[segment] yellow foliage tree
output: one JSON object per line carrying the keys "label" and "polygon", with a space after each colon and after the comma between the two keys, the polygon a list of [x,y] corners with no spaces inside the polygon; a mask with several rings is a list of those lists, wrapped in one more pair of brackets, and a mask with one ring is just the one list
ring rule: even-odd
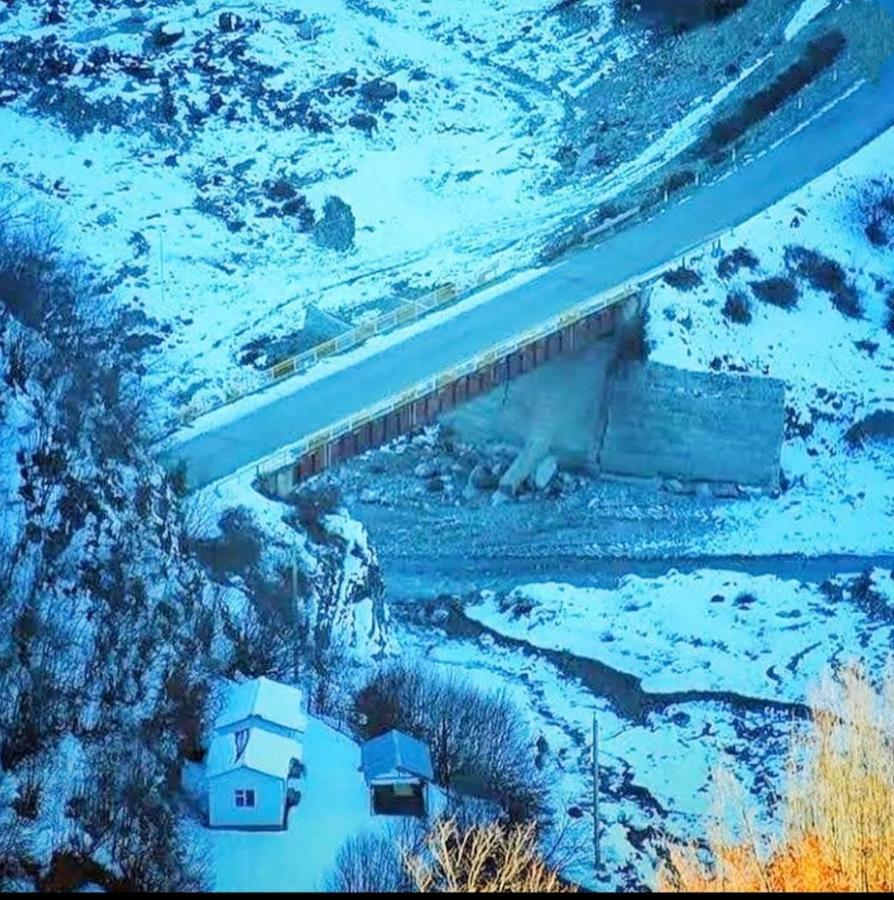
{"label": "yellow foliage tree", "polygon": [[418,892],[494,892],[549,893],[573,892],[577,889],[565,884],[540,856],[537,847],[535,826],[531,825],[507,826],[497,823],[460,829],[453,820],[435,822],[426,839],[426,852],[407,856],[405,863]]}
{"label": "yellow foliage tree", "polygon": [[669,847],[669,860],[658,873],[658,890],[668,892],[729,892],[856,891],[889,892],[894,890],[894,673],[887,671],[881,688],[876,688],[863,670],[854,665],[834,677],[828,673],[810,699],[814,712],[808,727],[793,738],[779,839],[767,845],[759,842],[745,806],[739,808],[739,834],[733,840],[721,826],[708,834],[708,861],[695,845]]}

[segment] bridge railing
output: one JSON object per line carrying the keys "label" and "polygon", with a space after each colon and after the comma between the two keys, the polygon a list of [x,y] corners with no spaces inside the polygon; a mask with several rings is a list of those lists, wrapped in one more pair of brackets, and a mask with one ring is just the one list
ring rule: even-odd
{"label": "bridge railing", "polygon": [[359,346],[372,337],[386,333],[400,326],[410,324],[430,312],[474,291],[482,289],[497,280],[500,272],[493,266],[461,284],[454,281],[448,282],[421,296],[401,303],[397,308],[350,329],[301,353],[283,359],[261,371],[243,372],[229,384],[223,398],[214,398],[202,403],[192,403],[180,410],[180,424],[185,425],[206,414],[291,377],[306,372],[320,361]]}

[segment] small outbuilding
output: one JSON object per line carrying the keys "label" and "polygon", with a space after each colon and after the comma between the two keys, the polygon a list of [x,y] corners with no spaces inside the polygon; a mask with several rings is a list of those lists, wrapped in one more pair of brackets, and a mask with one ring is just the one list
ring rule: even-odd
{"label": "small outbuilding", "polygon": [[370,792],[371,812],[376,815],[426,816],[428,809],[429,786],[433,780],[433,769],[428,747],[422,742],[402,732],[392,730],[364,743],[361,748],[361,769]]}

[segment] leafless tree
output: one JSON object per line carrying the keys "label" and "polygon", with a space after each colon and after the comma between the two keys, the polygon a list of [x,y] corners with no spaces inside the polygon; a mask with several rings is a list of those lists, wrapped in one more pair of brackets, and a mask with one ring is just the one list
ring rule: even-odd
{"label": "leafless tree", "polygon": [[504,692],[483,692],[470,683],[452,676],[444,676],[417,666],[399,664],[378,671],[355,698],[356,720],[365,722],[364,733],[371,737],[391,729],[399,729],[423,739],[430,746],[437,783],[460,793],[493,800],[514,820],[526,820],[543,812],[543,790],[542,779],[533,762],[532,741],[523,720]]}

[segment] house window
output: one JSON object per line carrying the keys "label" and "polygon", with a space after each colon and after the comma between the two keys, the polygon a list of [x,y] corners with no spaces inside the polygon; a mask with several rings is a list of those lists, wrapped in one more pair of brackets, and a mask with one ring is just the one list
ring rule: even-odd
{"label": "house window", "polygon": [[255,791],[252,789],[237,789],[235,792],[235,805],[239,808],[253,808],[255,805]]}

